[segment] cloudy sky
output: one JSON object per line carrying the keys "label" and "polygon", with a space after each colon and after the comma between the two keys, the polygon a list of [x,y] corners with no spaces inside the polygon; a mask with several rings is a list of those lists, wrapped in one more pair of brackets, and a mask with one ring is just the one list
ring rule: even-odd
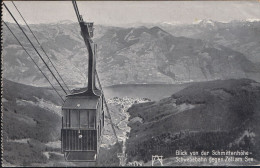
{"label": "cloudy sky", "polygon": [[[79,12],[83,15],[84,20],[93,21],[97,24],[112,25],[120,26],[135,23],[153,23],[164,22],[176,24],[181,23],[192,23],[198,21],[198,20],[209,19],[217,21],[228,22],[232,20],[260,19],[260,1],[159,1],[103,1],[78,1]],[[29,1],[24,1],[22,2],[15,2],[16,5],[25,18],[30,23],[44,23],[57,22],[63,20],[67,20],[76,21],[76,16],[71,1],[43,1],[39,2]],[[11,2],[5,2],[5,3],[19,21],[22,21]],[[4,20],[6,21],[13,22],[6,10],[3,8]]]}

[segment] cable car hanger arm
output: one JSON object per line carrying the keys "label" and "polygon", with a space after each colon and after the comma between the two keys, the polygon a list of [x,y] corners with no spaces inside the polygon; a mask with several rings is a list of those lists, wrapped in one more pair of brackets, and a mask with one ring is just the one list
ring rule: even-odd
{"label": "cable car hanger arm", "polygon": [[[78,19],[79,24],[81,28],[81,34],[84,40],[86,46],[89,52],[89,58],[93,58],[93,54],[91,45],[90,43],[92,42],[89,30],[89,28],[93,30],[93,24],[92,26],[90,22],[88,26],[88,23],[84,22],[82,17],[79,12],[76,1],[74,0],[72,0],[72,2],[76,15]],[[96,70],[94,70],[94,75],[95,73],[99,84],[99,86],[102,92],[105,104],[105,106],[107,110],[113,131],[114,134],[116,138],[118,144],[119,142],[114,126],[109,110],[108,106],[106,102],[101,84]]]}
{"label": "cable car hanger arm", "polygon": [[79,12],[77,4],[75,0],[72,0],[72,3],[77,17],[81,30],[81,34],[84,40],[85,44],[87,48],[90,52],[91,54],[92,52],[92,48],[90,42],[91,41],[93,41],[90,38],[90,34],[89,32],[87,23],[85,22],[84,21],[82,17]]}

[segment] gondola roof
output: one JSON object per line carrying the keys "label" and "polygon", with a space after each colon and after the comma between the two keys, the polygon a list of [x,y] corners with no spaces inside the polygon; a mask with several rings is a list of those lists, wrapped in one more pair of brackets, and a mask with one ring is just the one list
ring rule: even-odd
{"label": "gondola roof", "polygon": [[62,107],[62,109],[77,109],[81,110],[86,109],[95,109],[93,110],[97,109],[98,102],[100,97],[98,96],[95,97],[91,96],[71,96],[67,98],[64,103]]}
{"label": "gondola roof", "polygon": [[101,97],[101,90],[96,89],[94,90],[93,91],[94,95],[88,95],[87,88],[86,86],[86,88],[82,88],[78,90],[73,90],[73,91],[71,95],[67,95],[67,97],[62,107],[62,109],[97,109],[97,105],[99,100]]}
{"label": "gondola roof", "polygon": [[[88,90],[88,87],[84,87],[86,88],[82,88],[74,89],[72,90],[72,94],[73,94],[84,92]],[[100,96],[101,94],[101,90],[97,89],[95,89],[93,90],[96,95]],[[74,95],[70,95],[72,96]]]}

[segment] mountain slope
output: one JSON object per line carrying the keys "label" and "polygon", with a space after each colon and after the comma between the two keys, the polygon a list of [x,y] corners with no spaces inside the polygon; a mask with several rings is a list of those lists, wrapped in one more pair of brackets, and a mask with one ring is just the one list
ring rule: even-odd
{"label": "mountain slope", "polygon": [[190,38],[202,39],[202,40],[221,45],[228,47],[234,50],[242,53],[250,60],[254,62],[260,62],[260,54],[259,56],[260,50],[260,21],[234,21],[227,23],[223,23],[210,20],[201,20],[197,24],[187,25],[173,26],[169,25],[161,25],[163,28],[175,36],[182,36]]}
{"label": "mountain slope", "polygon": [[[131,76],[128,75],[117,82],[131,79],[143,82],[142,80],[149,81],[154,78],[159,79],[158,72],[174,80],[181,81],[194,81],[218,79],[236,78],[245,77],[252,77],[258,79],[259,77],[259,66],[246,59],[244,55],[223,46],[211,44],[198,39],[193,39],[182,37],[175,37],[166,32],[158,27],[154,27],[149,29],[145,27],[141,27],[135,28],[108,31],[104,37],[97,41],[101,46],[101,55],[108,55],[105,61],[109,65],[109,69],[103,71],[108,73],[105,75],[110,77],[109,70],[114,69],[115,75],[117,73],[119,77],[122,72],[131,71]],[[119,63],[117,58],[122,59]],[[110,46],[114,46],[112,50]],[[115,70],[121,70],[118,72]]]}
{"label": "mountain slope", "polygon": [[197,83],[186,88],[174,94],[170,97],[159,101],[133,105],[128,111],[130,115],[129,124],[131,130],[127,144],[127,153],[130,159],[147,161],[151,159],[151,155],[157,154],[162,155],[166,158],[176,156],[175,151],[178,149],[190,151],[213,150],[227,149],[232,150],[244,149],[250,151],[256,160],[260,160],[260,152],[259,154],[260,145],[258,140],[260,135],[259,123],[260,119],[260,84],[254,81],[246,79],[241,79],[237,80],[221,80]]}
{"label": "mountain slope", "polygon": [[14,166],[20,165],[21,166],[27,166],[33,163],[46,163],[47,159],[44,153],[50,150],[56,152],[60,149],[50,149],[45,143],[59,140],[60,136],[61,122],[61,103],[60,99],[56,94],[56,93],[46,88],[37,88],[16,83],[3,79],[3,97],[2,101],[3,105],[3,144],[4,150],[3,157],[5,162],[10,163]]}
{"label": "mountain slope", "polygon": [[[161,83],[167,84],[179,82],[235,78],[251,78],[259,81],[259,65],[251,61],[243,54],[221,45],[201,40],[182,37],[175,37],[158,27],[146,28],[147,27],[127,28],[96,26],[95,33],[96,35],[94,40],[98,45],[97,69],[100,75],[101,83],[105,86],[116,84]],[[42,43],[42,45],[47,51],[63,77],[67,84],[81,87],[86,84],[87,64],[87,51],[79,32],[79,26],[75,23],[57,24],[48,24],[32,25],[33,30]],[[22,83],[41,85],[48,85],[41,75],[36,69],[28,57],[4,26],[4,55],[4,76],[8,79]],[[38,63],[40,61],[36,54],[32,49],[24,37],[15,25],[9,24],[31,53]],[[45,67],[43,71],[47,71]],[[44,67],[41,62],[41,67]]]}
{"label": "mountain slope", "polygon": [[[93,166],[93,163],[78,163],[66,162],[61,151],[60,131],[62,126],[61,123],[61,105],[62,103],[60,99],[54,91],[48,88],[35,87],[17,83],[4,79],[3,82],[4,87],[3,92],[3,100],[2,98],[3,107],[3,166],[8,166],[17,167],[15,166],[50,167]],[[97,165],[106,165],[117,166],[119,161],[115,154],[119,153],[122,147],[122,144],[117,144],[111,145],[116,141],[110,138],[108,141],[102,141],[109,147],[104,147],[100,149],[100,155],[101,157],[98,161]],[[105,126],[106,137],[113,137],[111,126],[109,125],[106,117]],[[123,117],[118,114],[113,114],[116,118],[117,121]],[[115,155],[111,155],[111,151],[113,151]],[[109,107],[113,109],[113,105]]]}

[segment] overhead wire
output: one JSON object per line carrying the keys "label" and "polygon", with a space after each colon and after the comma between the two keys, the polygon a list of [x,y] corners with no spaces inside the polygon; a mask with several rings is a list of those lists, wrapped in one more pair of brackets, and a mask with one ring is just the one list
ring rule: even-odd
{"label": "overhead wire", "polygon": [[79,13],[78,7],[76,1],[74,0],[72,0],[73,6],[78,20],[78,22],[82,21],[82,19]]}
{"label": "overhead wire", "polygon": [[12,2],[12,3],[19,14],[28,28],[31,33],[35,39],[42,50],[46,56],[53,67],[54,69],[57,73],[59,77],[62,81],[65,86],[70,93],[72,92],[70,90],[64,81],[60,74],[56,68],[48,55],[42,46],[38,39],[34,33],[31,29],[29,25],[28,25],[26,21],[17,7],[13,1]]}
{"label": "overhead wire", "polygon": [[3,22],[8,29],[14,37],[18,42],[20,45],[28,55],[33,62],[42,74],[46,79],[50,85],[51,85],[54,90],[62,100],[64,103],[64,100],[60,94],[53,85],[48,78],[37,64],[36,62],[29,53],[19,40],[10,28],[4,20]]}
{"label": "overhead wire", "polygon": [[116,132],[114,127],[114,123],[113,123],[111,115],[108,107],[107,102],[105,98],[105,96],[100,82],[97,71],[95,71],[99,86],[99,87],[101,90],[103,97],[105,105],[108,115],[108,116],[110,120],[110,124],[111,124],[114,135],[116,138],[117,142],[119,142]]}
{"label": "overhead wire", "polygon": [[36,48],[27,35],[22,28],[13,15],[9,9],[5,4],[4,2],[3,4],[5,8],[6,8],[8,12],[16,23],[25,36],[32,46],[41,59],[52,75],[55,79],[66,95],[67,95],[67,92],[66,91],[60,83],[52,71],[49,67],[48,65],[42,57],[41,55]]}

